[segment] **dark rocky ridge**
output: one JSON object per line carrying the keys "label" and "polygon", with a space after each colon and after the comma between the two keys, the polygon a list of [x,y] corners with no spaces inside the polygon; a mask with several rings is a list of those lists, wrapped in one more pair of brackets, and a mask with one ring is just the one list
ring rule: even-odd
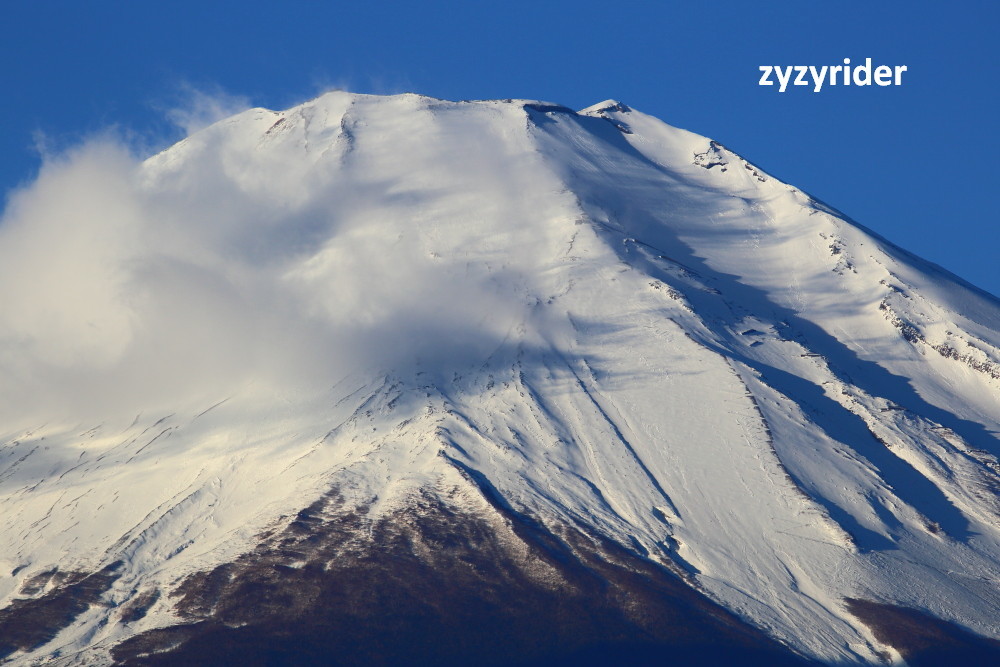
{"label": "dark rocky ridge", "polygon": [[847,599],[849,611],[868,625],[879,640],[896,648],[911,667],[931,667],[959,665],[1000,665],[1000,641],[976,635],[954,624],[934,617],[916,610],[859,599]]}
{"label": "dark rocky ridge", "polygon": [[27,651],[40,647],[55,637],[59,631],[70,624],[92,605],[99,604],[101,598],[119,576],[120,562],[116,562],[94,573],[48,571],[35,576],[22,587],[22,594],[35,595],[41,592],[51,583],[53,587],[47,592],[37,597],[16,600],[0,611],[0,661],[18,651]]}
{"label": "dark rocky ridge", "polygon": [[666,568],[610,542],[597,540],[568,525],[552,531],[492,500],[478,511],[437,492],[425,491],[407,507],[369,524],[362,509],[344,510],[341,498],[334,492],[299,513],[286,528],[265,537],[257,548],[234,562],[188,578],[171,595],[185,623],[136,635],[113,649],[115,661],[125,665],[468,665],[596,665],[650,661],[654,664],[745,665],[801,665],[807,662],[703,596]]}

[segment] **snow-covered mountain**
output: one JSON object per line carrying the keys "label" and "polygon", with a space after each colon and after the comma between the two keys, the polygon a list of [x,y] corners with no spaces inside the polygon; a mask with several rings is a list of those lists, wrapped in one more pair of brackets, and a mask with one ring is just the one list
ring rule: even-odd
{"label": "snow-covered mountain", "polygon": [[35,188],[12,200],[0,236],[4,307],[0,312],[0,654],[16,664],[500,664],[648,659],[751,664],[911,662],[989,655],[1000,647],[1000,301],[893,245],[720,145],[609,100],[581,111],[525,100],[446,102],[416,95],[381,97],[334,92],[284,112],[253,109],[217,123],[138,165],[97,151],[44,173]]}

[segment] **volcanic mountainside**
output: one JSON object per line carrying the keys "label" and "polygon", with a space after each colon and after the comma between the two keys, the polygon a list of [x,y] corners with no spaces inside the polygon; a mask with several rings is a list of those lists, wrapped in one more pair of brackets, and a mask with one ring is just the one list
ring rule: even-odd
{"label": "volcanic mountainside", "polygon": [[[19,665],[598,664],[957,664],[1000,659],[1000,440],[1000,301],[878,236],[718,144],[609,100],[579,112],[553,104],[520,100],[447,102],[411,94],[383,97],[334,92],[284,112],[253,108],[202,130],[128,171],[129,206],[111,249],[102,241],[83,288],[100,309],[80,316],[73,352],[93,362],[72,375],[96,389],[46,403],[69,370],[27,373],[7,355],[15,338],[45,352],[55,335],[13,307],[0,314],[2,392],[20,405],[0,422],[0,658]],[[24,229],[0,229],[0,255],[13,257]]]}

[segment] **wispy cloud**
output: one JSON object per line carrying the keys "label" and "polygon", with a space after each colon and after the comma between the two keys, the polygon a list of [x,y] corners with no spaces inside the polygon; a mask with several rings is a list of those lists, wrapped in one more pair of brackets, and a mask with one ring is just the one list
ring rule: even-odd
{"label": "wispy cloud", "polygon": [[200,86],[187,82],[180,82],[172,98],[172,102],[162,109],[166,119],[189,135],[218,121],[250,108],[252,104],[248,97],[229,92],[217,86]]}

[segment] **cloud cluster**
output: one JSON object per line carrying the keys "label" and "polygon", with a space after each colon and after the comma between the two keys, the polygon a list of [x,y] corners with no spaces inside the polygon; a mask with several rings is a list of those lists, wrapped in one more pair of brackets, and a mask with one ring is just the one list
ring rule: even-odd
{"label": "cloud cluster", "polygon": [[[104,136],[46,160],[36,180],[11,195],[0,220],[0,415],[7,424],[72,417],[91,420],[160,408],[173,409],[222,398],[250,384],[276,392],[303,386],[328,386],[350,371],[412,368],[419,364],[434,369],[487,357],[525,316],[526,301],[493,273],[437,257],[404,228],[385,224],[381,195],[337,177],[332,166],[317,161],[299,175],[295,156],[283,166],[280,150],[267,153],[268,168],[261,172],[241,150],[239,137],[215,126],[153,161],[140,161],[122,141]],[[213,113],[224,104],[204,98],[195,102]],[[181,118],[194,123],[195,111]],[[264,172],[272,182],[258,182]]]}

